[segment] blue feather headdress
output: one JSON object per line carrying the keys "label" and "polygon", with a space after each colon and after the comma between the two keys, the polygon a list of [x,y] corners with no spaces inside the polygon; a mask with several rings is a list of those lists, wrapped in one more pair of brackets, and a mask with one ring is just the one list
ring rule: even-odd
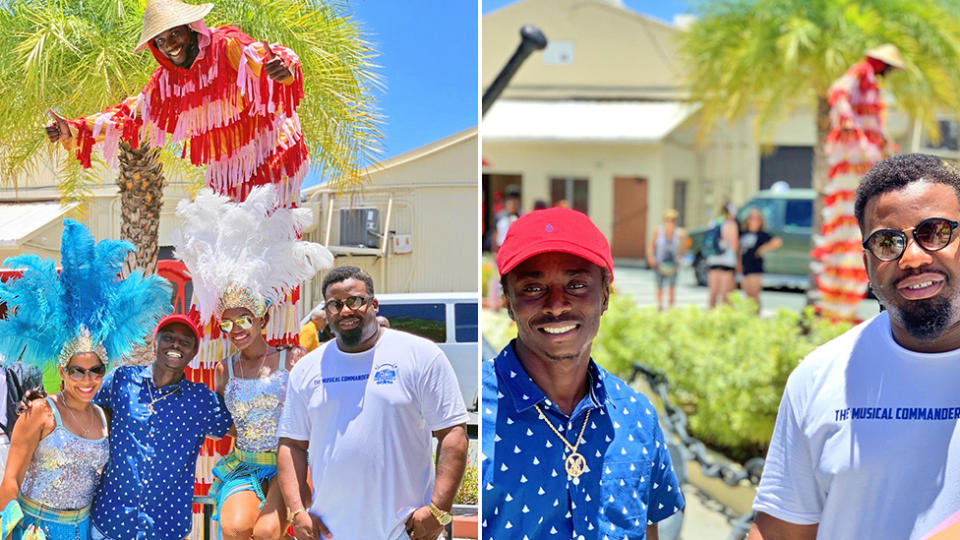
{"label": "blue feather headdress", "polygon": [[61,271],[58,277],[54,261],[33,255],[22,255],[6,259],[3,266],[22,270],[22,277],[0,284],[0,301],[7,304],[8,320],[0,320],[0,350],[11,360],[18,359],[42,367],[51,365],[56,361],[63,367],[73,355],[83,352],[95,352],[104,363],[119,360],[129,354],[135,345],[141,344],[160,318],[171,311],[171,286],[166,280],[157,276],[145,276],[138,271],[121,280],[119,276],[124,259],[134,248],[129,242],[107,239],[97,243],[85,225],[66,218],[61,243]]}

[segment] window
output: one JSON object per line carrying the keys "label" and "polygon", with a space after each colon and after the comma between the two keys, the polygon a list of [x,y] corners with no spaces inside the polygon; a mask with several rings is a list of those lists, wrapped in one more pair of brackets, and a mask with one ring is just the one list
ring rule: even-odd
{"label": "window", "polygon": [[478,318],[478,305],[474,302],[469,303],[457,303],[454,305],[455,325],[455,338],[458,343],[475,343],[479,341]]}
{"label": "window", "polygon": [[769,189],[776,181],[786,181],[791,188],[807,188],[812,187],[812,174],[813,148],[809,146],[776,146],[770,154],[761,155],[760,170],[760,189]]}
{"label": "window", "polygon": [[587,179],[577,178],[551,178],[551,202],[554,207],[560,204],[564,204],[568,207],[584,213],[588,213],[588,197],[589,185]]}
{"label": "window", "polygon": [[379,306],[378,314],[385,317],[389,320],[391,328],[412,333],[431,340],[437,343],[442,343],[446,341],[446,322],[445,303],[427,303],[423,304],[415,303],[381,304]]}
{"label": "window", "polygon": [[785,227],[790,228],[806,228],[808,229],[812,227],[813,209],[813,201],[807,200],[787,200],[785,212]]}

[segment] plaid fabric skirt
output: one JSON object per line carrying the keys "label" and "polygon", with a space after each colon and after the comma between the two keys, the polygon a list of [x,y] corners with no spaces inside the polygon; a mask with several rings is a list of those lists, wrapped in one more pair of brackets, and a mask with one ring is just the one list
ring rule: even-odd
{"label": "plaid fabric skirt", "polygon": [[76,510],[60,510],[52,508],[22,495],[18,500],[10,502],[0,515],[0,538],[15,540],[90,540],[90,506]]}

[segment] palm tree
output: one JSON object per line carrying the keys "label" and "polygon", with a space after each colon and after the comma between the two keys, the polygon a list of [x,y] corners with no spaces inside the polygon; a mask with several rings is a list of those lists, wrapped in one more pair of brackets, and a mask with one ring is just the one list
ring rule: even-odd
{"label": "palm tree", "polygon": [[[47,142],[42,127],[49,119],[46,112],[51,106],[68,118],[97,112],[141,91],[157,63],[147,51],[136,56],[132,52],[139,36],[145,1],[141,0],[6,0],[0,4],[0,115],[0,130],[5,136],[0,155],[0,184],[14,181],[53,151],[64,165],[57,182],[65,200],[82,200],[103,177],[103,167],[86,170]],[[372,71],[374,51],[361,37],[356,24],[343,15],[341,6],[318,0],[219,0],[205,21],[211,26],[234,24],[255,38],[283,43],[298,53],[303,69],[305,97],[299,110],[304,135],[315,168],[323,177],[358,182],[363,168],[373,161],[379,142],[378,120],[369,90],[379,83]],[[168,145],[162,148],[120,146],[118,183],[122,210],[121,238],[131,240],[138,249],[127,265],[151,272],[156,267],[157,233],[165,174],[200,186],[204,172],[179,159],[181,149]]]}
{"label": "palm tree", "polygon": [[811,107],[815,112],[817,140],[813,154],[813,186],[818,194],[814,215],[814,231],[820,231],[822,200],[828,174],[823,147],[830,125],[827,95],[830,85],[853,63],[862,59],[865,49],[883,43],[894,43],[904,55],[907,70],[891,74],[880,84],[895,96],[896,106],[917,120],[933,139],[938,138],[937,112],[960,112],[960,19],[956,15],[957,3],[946,0],[726,0],[701,2],[694,8],[699,18],[682,37],[681,49],[686,58],[692,99],[700,104],[704,133],[719,120],[729,121],[753,114],[756,136],[762,140],[782,118],[798,107]]}

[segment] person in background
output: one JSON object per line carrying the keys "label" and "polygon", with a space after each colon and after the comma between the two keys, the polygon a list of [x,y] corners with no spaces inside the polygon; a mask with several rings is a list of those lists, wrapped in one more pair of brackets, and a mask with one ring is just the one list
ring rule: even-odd
{"label": "person in background", "polygon": [[[496,227],[491,245],[491,255],[495,256],[503,242],[511,224],[521,216],[521,192],[519,186],[510,183],[505,189],[505,205],[503,210],[497,214],[495,223]],[[496,273],[492,273],[488,285],[488,292],[487,305],[498,311],[502,306],[500,282]]]}
{"label": "person in background", "polygon": [[0,400],[0,472],[5,466],[10,445],[10,440],[15,422],[19,416],[19,404],[27,392],[36,389],[42,389],[42,374],[38,368],[21,362],[6,362],[4,355],[0,352],[0,394],[6,398]]}
{"label": "person in background", "polygon": [[310,312],[310,318],[307,323],[302,326],[299,335],[299,345],[309,352],[317,348],[319,344],[328,341],[333,338],[327,325],[326,313],[322,302]]}
{"label": "person in background", "polygon": [[708,267],[709,307],[713,308],[719,303],[728,303],[728,297],[736,288],[735,272],[739,264],[739,228],[735,218],[736,208],[732,203],[727,203],[721,209],[719,252],[708,256],[706,260]]}
{"label": "person in background", "polygon": [[[677,227],[678,212],[673,209],[669,209],[664,213],[663,224],[655,228],[647,246],[647,255],[648,265],[656,272],[656,297],[658,307],[661,311],[674,305],[675,299],[675,288],[679,266],[685,251],[686,241],[686,233],[684,229]],[[667,298],[665,307],[663,299],[663,288],[667,288]]]}
{"label": "person in background", "polygon": [[762,281],[764,269],[763,258],[765,254],[778,249],[782,246],[782,240],[778,237],[774,237],[765,231],[765,217],[759,208],[753,208],[748,214],[743,223],[743,229],[739,237],[740,245],[741,270],[742,274],[741,287],[744,293],[756,302],[759,313],[760,308],[760,301],[759,296],[762,289]]}

